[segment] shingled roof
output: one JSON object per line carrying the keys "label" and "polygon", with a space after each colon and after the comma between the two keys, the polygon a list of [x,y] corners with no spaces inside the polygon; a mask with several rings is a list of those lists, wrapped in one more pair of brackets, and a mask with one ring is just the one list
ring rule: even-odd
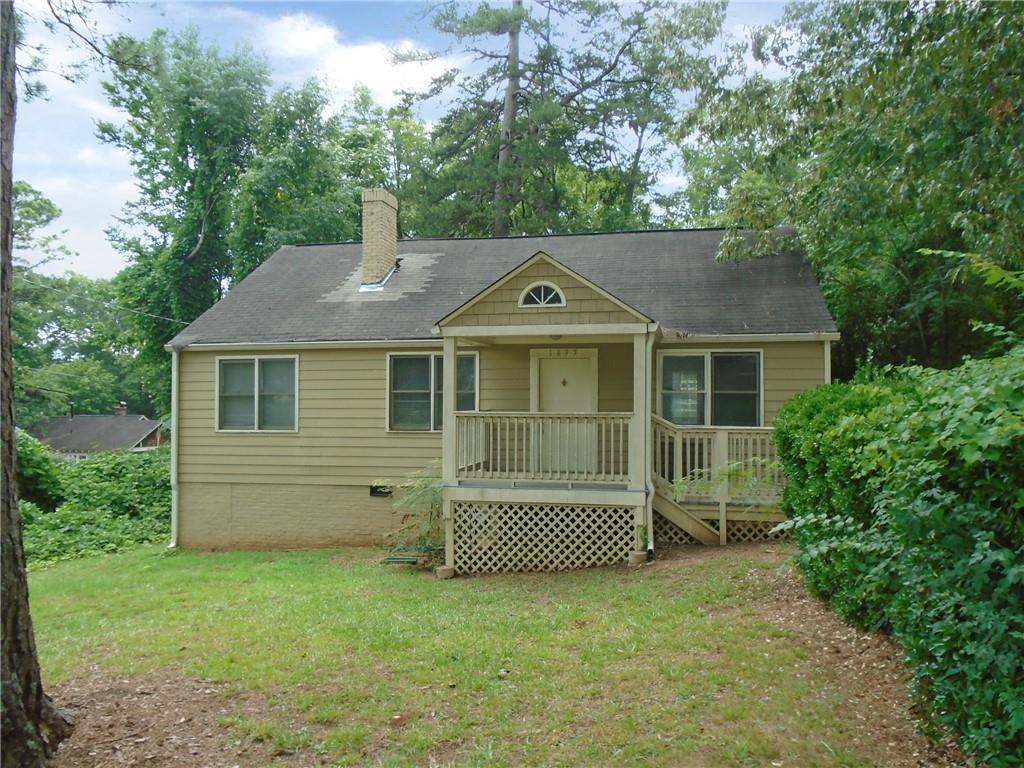
{"label": "shingled roof", "polygon": [[283,247],[168,344],[181,349],[191,344],[432,339],[432,325],[540,250],[670,330],[685,335],[720,335],[834,333],[836,329],[814,275],[800,252],[794,251],[738,263],[717,263],[714,258],[724,230],[668,230],[620,233],[497,238],[406,240],[398,242],[399,269],[379,292],[361,292],[361,243],[350,243]]}
{"label": "shingled roof", "polygon": [[51,418],[35,431],[35,436],[55,451],[70,453],[86,453],[96,451],[122,450],[136,447],[153,432],[162,426],[162,422],[137,415],[77,415]]}

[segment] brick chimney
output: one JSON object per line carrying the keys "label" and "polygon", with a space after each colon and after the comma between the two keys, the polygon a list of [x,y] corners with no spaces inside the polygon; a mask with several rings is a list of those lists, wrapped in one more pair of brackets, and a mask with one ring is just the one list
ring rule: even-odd
{"label": "brick chimney", "polygon": [[117,416],[127,416],[127,402],[121,401],[114,406],[113,410],[113,414]]}
{"label": "brick chimney", "polygon": [[364,189],[362,195],[362,281],[364,285],[381,283],[396,265],[397,251],[397,224],[398,202],[396,198],[384,189]]}

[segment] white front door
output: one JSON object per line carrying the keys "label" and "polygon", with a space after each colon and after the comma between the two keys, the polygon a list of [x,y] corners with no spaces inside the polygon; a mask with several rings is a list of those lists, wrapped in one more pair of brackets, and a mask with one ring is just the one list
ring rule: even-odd
{"label": "white front door", "polygon": [[597,408],[597,383],[593,375],[591,361],[586,358],[566,358],[548,357],[538,359],[538,411],[548,413],[568,413],[595,412]]}
{"label": "white front door", "polygon": [[[531,349],[531,409],[536,412],[556,414],[596,413],[598,409],[598,358],[596,349]],[[563,419],[542,420],[541,427],[535,431],[532,449],[534,471],[544,476],[558,477],[565,476],[578,477],[596,471],[596,425],[569,418]]]}

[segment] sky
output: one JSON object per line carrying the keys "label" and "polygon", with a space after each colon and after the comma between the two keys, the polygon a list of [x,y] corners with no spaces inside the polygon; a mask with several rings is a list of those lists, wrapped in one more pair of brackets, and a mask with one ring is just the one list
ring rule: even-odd
{"label": "sky", "polygon": [[[228,50],[246,42],[267,58],[276,85],[297,85],[313,76],[324,80],[337,104],[344,103],[357,83],[367,86],[379,104],[392,105],[396,89],[420,89],[448,67],[468,63],[455,51],[429,63],[393,64],[390,55],[393,49],[441,50],[446,44],[428,23],[429,3],[379,2],[225,2],[133,3],[110,10],[99,8],[94,17],[99,30],[106,33],[122,32],[143,38],[159,27],[177,31],[195,25],[204,41]],[[55,75],[42,75],[49,97],[19,103],[16,123],[14,177],[31,184],[56,203],[63,213],[52,230],[65,232],[62,239],[76,255],[45,265],[42,270],[56,274],[71,270],[92,277],[111,277],[126,265],[122,256],[109,244],[105,230],[114,225],[123,206],[135,196],[134,178],[128,155],[120,149],[100,143],[94,132],[99,119],[118,123],[124,116],[107,104],[101,85],[102,74],[92,71],[83,81],[71,83]],[[29,17],[26,36],[30,45],[43,45],[47,69],[56,70],[87,58],[66,36],[48,32],[40,21],[47,16],[45,0],[19,0],[18,7]],[[778,3],[732,2],[725,26],[733,32],[777,19],[784,7]],[[661,188],[677,184],[680,178],[667,173]]]}

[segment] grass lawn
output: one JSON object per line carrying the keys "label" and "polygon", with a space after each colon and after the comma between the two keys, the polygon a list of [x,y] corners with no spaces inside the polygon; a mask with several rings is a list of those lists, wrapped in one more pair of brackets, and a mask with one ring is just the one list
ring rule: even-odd
{"label": "grass lawn", "polygon": [[863,719],[843,704],[849,694],[786,628],[765,615],[778,587],[787,547],[761,545],[710,551],[633,571],[612,569],[438,581],[423,572],[388,569],[377,564],[378,551],[365,549],[204,555],[153,548],[66,563],[31,574],[31,600],[46,683],[70,682],[98,665],[105,674],[126,677],[161,670],[222,684],[226,701],[256,696],[269,704],[258,718],[242,710],[216,720],[226,738],[253,740],[307,756],[307,762],[347,765],[450,765],[856,766],[882,764],[875,738],[865,737]]}

